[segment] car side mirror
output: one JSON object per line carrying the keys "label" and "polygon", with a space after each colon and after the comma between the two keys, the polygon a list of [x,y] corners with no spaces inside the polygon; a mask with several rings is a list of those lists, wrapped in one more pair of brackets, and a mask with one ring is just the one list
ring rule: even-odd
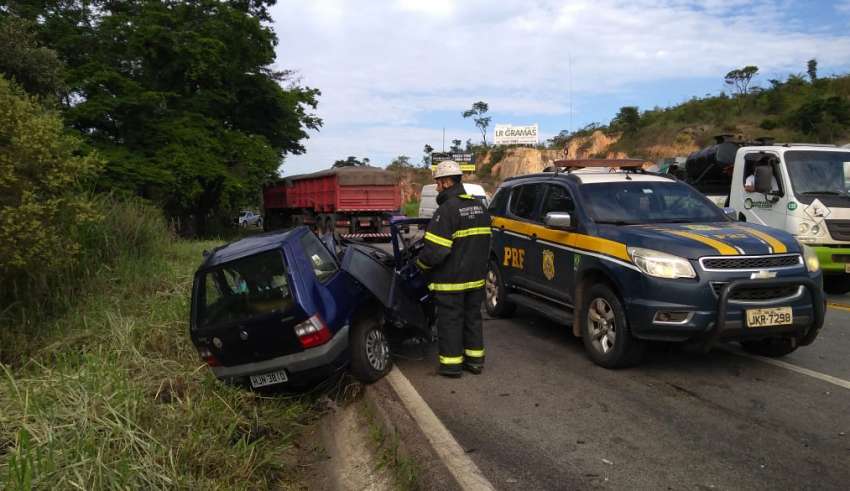
{"label": "car side mirror", "polygon": [[764,165],[755,167],[755,173],[754,188],[757,193],[768,194],[772,191],[773,171],[771,166]]}
{"label": "car side mirror", "polygon": [[730,219],[734,221],[738,221],[738,213],[736,209],[731,207],[724,207],[723,210],[724,214]]}
{"label": "car side mirror", "polygon": [[548,212],[544,219],[544,224],[549,228],[563,230],[570,230],[573,226],[571,214],[567,212]]}

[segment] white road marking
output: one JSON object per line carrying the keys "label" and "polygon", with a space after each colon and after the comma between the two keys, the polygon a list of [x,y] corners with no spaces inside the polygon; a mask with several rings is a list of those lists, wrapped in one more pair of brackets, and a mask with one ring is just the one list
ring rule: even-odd
{"label": "white road marking", "polygon": [[426,436],[436,452],[463,489],[473,491],[495,489],[431,409],[408,380],[398,368],[394,367],[386,378]]}
{"label": "white road marking", "polygon": [[751,354],[728,348],[724,348],[725,351],[744,357],[759,361],[782,368],[812,377],[819,380],[850,390],[850,381],[798,366],[790,363],[775,359]]}

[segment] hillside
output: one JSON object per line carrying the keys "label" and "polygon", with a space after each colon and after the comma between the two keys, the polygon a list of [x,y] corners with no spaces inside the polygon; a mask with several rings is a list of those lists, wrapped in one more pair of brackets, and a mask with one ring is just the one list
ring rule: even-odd
{"label": "hillside", "polygon": [[499,181],[511,176],[540,171],[554,159],[603,157],[612,158],[633,157],[655,160],[686,155],[711,143],[716,134],[732,134],[742,138],[770,137],[782,142],[807,142],[844,144],[850,141],[850,75],[822,78],[792,74],[784,81],[770,80],[766,88],[752,87],[737,95],[731,96],[723,93],[718,96],[692,99],[676,106],[641,111],[638,107],[623,107],[607,125],[594,124],[571,134],[563,132],[539,148],[495,148],[482,152],[479,158],[480,177]]}

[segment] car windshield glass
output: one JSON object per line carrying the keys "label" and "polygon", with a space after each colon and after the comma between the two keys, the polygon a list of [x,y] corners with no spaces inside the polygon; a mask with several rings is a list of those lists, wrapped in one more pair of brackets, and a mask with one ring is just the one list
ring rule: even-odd
{"label": "car windshield glass", "polygon": [[799,195],[833,195],[848,196],[850,192],[850,152],[802,151],[787,151],[785,155],[785,160],[795,193]]}
{"label": "car windshield glass", "polygon": [[254,316],[289,311],[293,304],[284,262],[280,251],[270,251],[229,262],[204,274],[201,281],[202,300],[199,304],[198,326],[203,328],[219,324],[238,322]]}
{"label": "car windshield glass", "polygon": [[622,225],[650,223],[684,223],[725,221],[727,219],[721,210],[709,200],[688,186],[678,182],[636,182],[619,182],[586,184],[581,187],[581,195],[590,215],[596,222]]}

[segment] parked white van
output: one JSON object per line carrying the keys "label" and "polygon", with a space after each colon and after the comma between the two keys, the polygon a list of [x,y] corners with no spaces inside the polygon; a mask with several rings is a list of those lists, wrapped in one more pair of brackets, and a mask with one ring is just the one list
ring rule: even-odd
{"label": "parked white van", "polygon": [[[438,193],[436,189],[436,184],[424,185],[421,192],[418,216],[422,218],[428,218],[432,217],[438,206],[436,200]],[[477,184],[467,183],[462,183],[467,194],[474,196],[483,200],[485,206],[489,206],[489,196],[481,186]]]}

